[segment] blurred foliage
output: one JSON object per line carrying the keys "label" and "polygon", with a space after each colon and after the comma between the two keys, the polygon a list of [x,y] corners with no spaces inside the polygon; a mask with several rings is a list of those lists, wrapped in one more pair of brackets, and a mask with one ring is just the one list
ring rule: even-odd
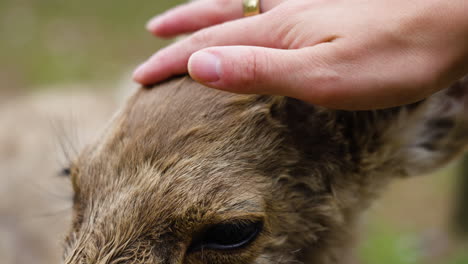
{"label": "blurred foliage", "polygon": [[460,237],[464,238],[468,238],[468,152],[464,157],[458,173],[459,173],[458,182],[457,181],[458,189],[457,187],[458,196],[457,198],[453,226],[454,224],[454,230]]}
{"label": "blurred foliage", "polygon": [[371,227],[369,237],[361,247],[361,251],[365,264],[369,263],[392,264],[405,264],[420,263],[422,259],[414,245],[414,237],[409,234],[398,232],[392,229],[391,225],[381,225],[377,227]]}
{"label": "blurred foliage", "polygon": [[454,192],[459,189],[459,173],[463,163],[455,163],[431,175],[402,179],[391,184],[390,188],[376,203],[366,215],[362,242],[357,253],[364,264],[468,264],[468,241],[463,239],[459,232],[453,232],[453,221],[452,217],[457,197]]}
{"label": "blurred foliage", "polygon": [[451,249],[448,255],[433,257],[423,255],[426,253],[421,245],[422,241],[419,233],[399,230],[390,223],[386,223],[382,220],[377,223],[373,223],[369,228],[367,238],[360,247],[360,256],[363,264],[421,264],[425,263],[440,264],[468,264],[468,250],[463,246],[459,249]]}
{"label": "blurred foliage", "polygon": [[75,1],[53,0],[0,0],[0,32],[1,36],[0,47],[0,92],[5,89],[14,90],[25,90],[37,87],[66,82],[104,81],[117,78],[123,73],[130,70],[168,42],[152,37],[144,28],[145,23],[153,16],[181,2],[180,0],[141,0],[137,1],[119,0],[87,0]]}

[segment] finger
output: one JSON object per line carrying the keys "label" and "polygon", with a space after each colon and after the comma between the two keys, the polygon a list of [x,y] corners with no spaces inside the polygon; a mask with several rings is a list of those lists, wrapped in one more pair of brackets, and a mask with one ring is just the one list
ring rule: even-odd
{"label": "finger", "polygon": [[[242,2],[241,0],[198,0],[172,9],[163,14],[152,19],[147,25],[147,29],[155,35],[161,37],[171,37],[180,34],[193,32],[200,29],[243,17]],[[286,0],[261,0],[261,12],[267,12]]]}
{"label": "finger", "polygon": [[147,25],[147,29],[156,36],[165,37],[170,37],[184,33],[193,32],[203,28],[239,18],[243,16],[241,1],[233,0],[201,0],[185,4],[168,11],[165,13],[152,19]]}
{"label": "finger", "polygon": [[193,54],[189,61],[189,72],[192,78],[210,87],[222,90],[239,93],[280,95],[287,96],[330,108],[348,110],[366,110],[392,107],[410,103],[420,100],[424,97],[418,90],[404,85],[399,81],[386,77],[385,65],[372,65],[367,69],[359,69],[347,52],[349,47],[344,48],[332,43],[324,43],[301,49],[289,50],[255,47],[237,46],[208,48]]}
{"label": "finger", "polygon": [[339,83],[340,77],[338,73],[328,67],[329,63],[327,55],[331,53],[331,48],[329,44],[320,44],[313,47],[294,50],[287,50],[268,48],[240,46],[206,48],[193,54],[189,61],[189,73],[194,79],[208,86],[219,89],[239,93],[272,94],[294,97],[321,105],[327,104],[328,92],[323,89]]}
{"label": "finger", "polygon": [[270,29],[257,26],[264,23],[263,19],[264,14],[226,23],[199,31],[187,38],[175,43],[168,47],[158,52],[136,70],[133,76],[134,80],[144,85],[148,85],[156,83],[174,75],[185,73],[187,72],[187,65],[190,55],[194,52],[207,47],[216,46],[241,45],[263,46],[268,47],[273,43],[278,43],[274,39]]}

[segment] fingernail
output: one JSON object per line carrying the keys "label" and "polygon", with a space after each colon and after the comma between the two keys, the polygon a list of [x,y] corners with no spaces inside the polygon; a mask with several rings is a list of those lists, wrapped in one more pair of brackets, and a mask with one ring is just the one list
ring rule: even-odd
{"label": "fingernail", "polygon": [[156,27],[160,25],[163,19],[162,20],[162,16],[159,16],[155,17],[149,21],[146,25],[146,29],[149,31],[153,30]]}
{"label": "fingernail", "polygon": [[140,82],[142,81],[145,70],[146,63],[142,63],[144,64],[139,65],[133,73],[133,78],[135,81]]}
{"label": "fingernail", "polygon": [[191,75],[196,79],[202,82],[210,83],[215,82],[220,80],[221,66],[221,62],[217,55],[207,52],[202,51],[196,53],[191,56],[188,67]]}

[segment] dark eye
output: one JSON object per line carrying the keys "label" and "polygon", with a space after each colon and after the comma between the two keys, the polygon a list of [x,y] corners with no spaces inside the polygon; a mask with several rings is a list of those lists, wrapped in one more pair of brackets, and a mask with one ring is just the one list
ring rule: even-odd
{"label": "dark eye", "polygon": [[64,168],[59,172],[59,176],[64,177],[69,177],[71,174],[71,168],[67,167],[65,168]]}
{"label": "dark eye", "polygon": [[193,251],[203,249],[226,250],[233,250],[242,248],[247,246],[256,239],[263,226],[262,222],[238,221],[239,222],[228,223],[224,223],[216,225],[203,232],[200,237],[193,242],[190,248]]}

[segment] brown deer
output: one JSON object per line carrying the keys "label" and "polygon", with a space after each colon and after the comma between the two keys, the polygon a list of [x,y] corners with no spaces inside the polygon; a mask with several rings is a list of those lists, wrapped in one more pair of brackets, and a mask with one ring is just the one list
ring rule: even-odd
{"label": "brown deer", "polygon": [[330,110],[287,97],[259,95],[238,95],[206,88],[187,77],[180,77],[151,88],[140,88],[117,114],[104,132],[94,143],[87,146],[71,164],[70,175],[75,194],[73,224],[67,239],[64,260],[65,264],[143,264],[208,263],[212,264],[243,263],[269,264],[293,263],[328,264],[349,262],[354,230],[360,214],[392,179],[426,173],[439,168],[468,148],[468,82],[467,78],[421,102],[391,109],[353,112]]}

